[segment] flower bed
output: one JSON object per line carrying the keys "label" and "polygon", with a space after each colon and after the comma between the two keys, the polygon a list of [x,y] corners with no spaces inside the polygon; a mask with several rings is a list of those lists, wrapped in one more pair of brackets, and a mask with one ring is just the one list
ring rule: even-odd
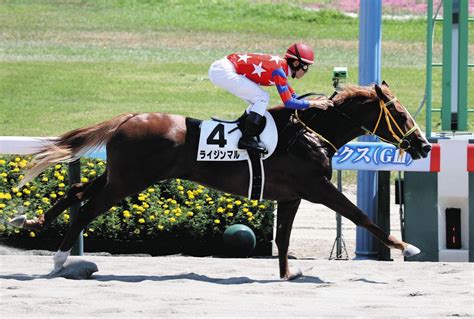
{"label": "flower bed", "polygon": [[[140,193],[122,200],[87,226],[82,235],[89,241],[128,242],[132,241],[151,242],[170,241],[189,244],[180,244],[182,252],[194,244],[199,251],[199,244],[221,247],[221,235],[230,224],[246,224],[254,231],[257,238],[258,246],[264,246],[272,240],[274,202],[267,201],[253,201],[208,189],[196,183],[178,179],[172,179],[155,185],[144,190]],[[29,157],[1,156],[0,161],[0,238],[11,242],[18,238],[31,238],[27,242],[59,240],[67,230],[71,217],[67,211],[62,213],[47,230],[41,232],[29,231],[11,227],[7,222],[14,216],[25,213],[31,218],[45,213],[67,191],[68,173],[67,164],[58,164],[45,171],[33,181],[27,184],[21,189],[16,188],[28,165]],[[81,174],[83,183],[101,174],[105,169],[105,161],[93,159],[81,159]]]}

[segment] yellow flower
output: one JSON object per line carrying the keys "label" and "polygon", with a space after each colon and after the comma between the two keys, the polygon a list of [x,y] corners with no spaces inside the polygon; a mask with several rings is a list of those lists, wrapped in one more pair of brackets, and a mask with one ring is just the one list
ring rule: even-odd
{"label": "yellow flower", "polygon": [[136,228],[134,231],[134,233],[138,235],[139,233],[140,235],[140,229]]}
{"label": "yellow flower", "polygon": [[33,238],[37,236],[36,235],[32,230],[29,234],[29,236]]}
{"label": "yellow flower", "polygon": [[191,193],[189,193],[188,196],[189,199],[193,199],[196,197]]}
{"label": "yellow flower", "polygon": [[243,208],[242,210],[244,213],[249,211],[248,208]]}
{"label": "yellow flower", "polygon": [[177,185],[177,189],[180,191],[183,191],[184,189],[184,187],[180,185],[178,187]]}
{"label": "yellow flower", "polygon": [[145,219],[141,218],[137,221],[141,224],[144,224],[145,223]]}
{"label": "yellow flower", "polygon": [[170,210],[165,210],[164,213],[166,215],[168,215],[170,212]]}
{"label": "yellow flower", "polygon": [[247,212],[247,214],[245,214],[249,217],[252,217],[253,215],[253,213],[251,212]]}
{"label": "yellow flower", "polygon": [[39,209],[35,212],[39,215],[41,215],[45,212],[41,209]]}
{"label": "yellow flower", "polygon": [[57,195],[55,193],[51,193],[50,196],[52,198],[57,198]]}
{"label": "yellow flower", "polygon": [[168,220],[171,222],[176,222],[176,219],[173,217],[172,217]]}
{"label": "yellow flower", "polygon": [[23,193],[29,195],[31,192],[29,189],[23,189]]}
{"label": "yellow flower", "polygon": [[88,178],[84,177],[82,177],[81,180],[82,183],[87,183],[88,182]]}
{"label": "yellow flower", "polygon": [[164,228],[164,226],[163,225],[159,225],[157,226],[159,230],[163,230]]}
{"label": "yellow flower", "polygon": [[25,201],[24,204],[24,206],[28,207],[31,203],[29,201]]}
{"label": "yellow flower", "polygon": [[217,213],[222,213],[226,210],[224,208],[220,207],[217,208]]}
{"label": "yellow flower", "polygon": [[43,177],[42,180],[44,182],[48,182],[48,177]]}
{"label": "yellow flower", "polygon": [[237,200],[233,203],[236,203],[234,204],[238,206],[242,204],[243,203],[239,200]]}
{"label": "yellow flower", "polygon": [[220,224],[220,220],[219,219],[215,219],[214,222],[216,224]]}
{"label": "yellow flower", "polygon": [[18,197],[20,197],[24,194],[21,192],[20,192],[16,193],[17,198]]}
{"label": "yellow flower", "polygon": [[7,193],[6,193],[4,197],[6,200],[11,200],[12,198],[11,194]]}
{"label": "yellow flower", "polygon": [[8,176],[7,173],[3,172],[5,173],[1,173],[0,176],[3,177],[7,177]]}
{"label": "yellow flower", "polygon": [[66,221],[68,221],[70,219],[70,215],[66,213],[63,215],[63,219]]}
{"label": "yellow flower", "polygon": [[1,159],[0,160],[0,165],[3,165],[7,162],[5,160]]}
{"label": "yellow flower", "polygon": [[254,218],[255,217],[250,217],[249,216],[248,221],[252,221]]}
{"label": "yellow flower", "polygon": [[171,204],[176,205],[177,203],[177,201],[173,199],[172,201],[171,199]]}
{"label": "yellow flower", "polygon": [[233,215],[234,214],[230,212],[226,214],[228,215],[226,216],[232,217]]}
{"label": "yellow flower", "polygon": [[147,190],[149,193],[152,193],[156,190],[154,188],[150,188]]}
{"label": "yellow flower", "polygon": [[0,203],[0,208],[5,208],[6,206],[4,203]]}
{"label": "yellow flower", "polygon": [[83,233],[83,237],[88,237],[88,233]]}
{"label": "yellow flower", "polygon": [[63,191],[59,191],[58,194],[58,195],[63,196],[65,193]]}
{"label": "yellow flower", "polygon": [[61,165],[60,164],[56,164],[54,168],[56,169],[54,170],[57,170],[61,168]]}
{"label": "yellow flower", "polygon": [[155,220],[155,216],[154,215],[150,215],[149,217],[150,221],[151,221]]}
{"label": "yellow flower", "polygon": [[64,176],[61,175],[56,178],[60,181],[64,181],[65,177],[64,179]]}
{"label": "yellow flower", "polygon": [[263,205],[259,205],[258,208],[262,209],[266,208],[266,206],[262,204]]}
{"label": "yellow flower", "polygon": [[114,206],[110,208],[110,211],[116,211],[117,209],[118,208]]}
{"label": "yellow flower", "polygon": [[58,186],[60,188],[64,188],[65,186],[65,184],[63,183],[59,183]]}
{"label": "yellow flower", "polygon": [[14,187],[10,190],[13,190],[11,191],[15,193],[19,192],[19,189],[16,187]]}
{"label": "yellow flower", "polygon": [[19,162],[22,160],[18,157],[16,157],[15,160],[15,162]]}
{"label": "yellow flower", "polygon": [[233,207],[233,205],[231,204],[229,204],[228,203],[227,208],[232,209]]}
{"label": "yellow flower", "polygon": [[188,217],[192,217],[194,215],[192,211],[189,211],[187,214]]}
{"label": "yellow flower", "polygon": [[131,213],[127,210],[124,210],[123,212],[123,216],[126,218],[130,218],[131,217]]}

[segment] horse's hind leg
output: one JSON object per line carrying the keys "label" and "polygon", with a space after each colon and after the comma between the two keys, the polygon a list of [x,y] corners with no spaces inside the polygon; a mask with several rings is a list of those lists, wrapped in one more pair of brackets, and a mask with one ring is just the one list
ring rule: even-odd
{"label": "horse's hind leg", "polygon": [[61,269],[69,254],[72,247],[76,241],[81,231],[96,217],[107,210],[126,195],[117,190],[119,189],[109,184],[107,184],[99,190],[98,190],[96,194],[92,196],[88,202],[82,206],[76,219],[72,222],[69,230],[66,234],[57,252],[54,257],[54,267],[53,274]]}
{"label": "horse's hind leg", "polygon": [[54,219],[66,209],[72,205],[84,200],[86,200],[92,196],[96,191],[104,186],[107,178],[106,172],[95,179],[86,183],[78,183],[71,186],[66,195],[61,198],[44,214],[39,217],[27,220],[25,216],[20,216],[16,218],[16,225],[15,222],[15,218],[11,223],[15,226],[27,229],[32,229],[38,231],[45,229],[49,226]]}

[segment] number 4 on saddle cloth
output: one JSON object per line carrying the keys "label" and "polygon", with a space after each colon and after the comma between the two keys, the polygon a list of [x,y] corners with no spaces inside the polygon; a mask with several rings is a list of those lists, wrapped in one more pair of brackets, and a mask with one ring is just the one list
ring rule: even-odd
{"label": "number 4 on saddle cloth", "polygon": [[269,158],[275,150],[278,142],[278,132],[273,117],[267,112],[264,114],[266,124],[259,137],[260,141],[263,142],[268,152],[265,154],[253,154],[237,147],[238,142],[243,134],[239,128],[243,118],[231,122],[218,120],[214,119],[201,122],[201,129],[197,154],[197,161],[248,161],[250,174],[249,189],[249,199],[262,199],[264,183],[264,171],[263,160]]}

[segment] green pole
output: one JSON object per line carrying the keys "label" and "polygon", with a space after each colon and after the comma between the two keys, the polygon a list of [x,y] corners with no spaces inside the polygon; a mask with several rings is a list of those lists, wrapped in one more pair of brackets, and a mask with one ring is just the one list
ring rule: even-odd
{"label": "green pole", "polygon": [[458,130],[463,131],[467,131],[467,119],[468,115],[467,108],[468,76],[468,1],[459,1],[459,44],[458,67]]}
{"label": "green pole", "polygon": [[443,65],[442,72],[442,105],[441,109],[442,121],[442,130],[449,131],[452,129],[451,124],[451,107],[452,101],[451,101],[452,73],[452,15],[453,7],[452,9],[453,1],[451,0],[447,0],[443,2],[443,56],[442,61]]}
{"label": "green pole", "polygon": [[432,38],[433,30],[433,0],[428,0],[427,26],[427,35],[426,42],[427,40],[426,49],[427,47],[426,56],[426,85],[425,89],[426,99],[426,119],[425,117],[426,125],[426,136],[431,138],[432,126],[431,128],[432,118],[432,56],[433,36]]}
{"label": "green pole", "polygon": [[[77,183],[80,183],[81,177],[81,172],[80,159],[73,162],[69,163],[69,187]],[[71,255],[83,255],[84,250],[83,243],[83,232],[81,231],[78,238],[76,242],[73,246],[71,251]],[[71,223],[78,218],[79,212],[81,207],[81,203],[77,203],[72,205],[69,209],[71,221]]]}

